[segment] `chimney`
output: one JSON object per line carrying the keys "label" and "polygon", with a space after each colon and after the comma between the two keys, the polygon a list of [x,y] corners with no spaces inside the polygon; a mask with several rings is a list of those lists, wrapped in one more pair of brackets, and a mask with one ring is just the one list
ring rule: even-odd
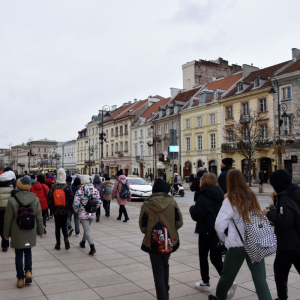
{"label": "chimney", "polygon": [[137,99],[135,97],[134,102],[135,103],[137,103]]}
{"label": "chimney", "polygon": [[292,59],[295,63],[296,59],[300,56],[300,50],[296,48],[292,48]]}
{"label": "chimney", "polygon": [[251,73],[254,71],[260,70],[259,69],[259,68],[252,66],[244,64],[243,65],[243,78],[245,78]]}
{"label": "chimney", "polygon": [[127,102],[123,103],[122,107],[123,106],[124,107],[128,105],[128,103]]}
{"label": "chimney", "polygon": [[111,108],[112,112],[113,111],[117,109],[117,105],[112,105]]}
{"label": "chimney", "polygon": [[174,88],[170,88],[171,99],[173,99],[182,91],[184,91],[182,89]]}
{"label": "chimney", "polygon": [[131,104],[131,101],[128,101],[128,104]]}

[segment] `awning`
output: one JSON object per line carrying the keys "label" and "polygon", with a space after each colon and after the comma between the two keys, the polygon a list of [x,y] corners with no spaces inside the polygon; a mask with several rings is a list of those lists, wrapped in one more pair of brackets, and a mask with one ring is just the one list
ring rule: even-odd
{"label": "awning", "polygon": [[113,168],[117,168],[119,166],[117,165],[108,165],[107,167]]}
{"label": "awning", "polygon": [[157,165],[157,169],[165,169],[166,167],[164,163],[162,162],[158,162]]}
{"label": "awning", "polygon": [[121,169],[129,169],[128,164],[122,164],[121,167]]}

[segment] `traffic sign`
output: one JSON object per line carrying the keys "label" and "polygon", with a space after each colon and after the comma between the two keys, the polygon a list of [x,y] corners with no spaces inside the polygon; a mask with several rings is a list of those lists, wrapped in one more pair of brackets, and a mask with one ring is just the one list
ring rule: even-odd
{"label": "traffic sign", "polygon": [[170,146],[169,149],[170,152],[179,152],[179,146]]}
{"label": "traffic sign", "polygon": [[164,151],[163,154],[164,156],[168,156],[168,152],[166,151]]}

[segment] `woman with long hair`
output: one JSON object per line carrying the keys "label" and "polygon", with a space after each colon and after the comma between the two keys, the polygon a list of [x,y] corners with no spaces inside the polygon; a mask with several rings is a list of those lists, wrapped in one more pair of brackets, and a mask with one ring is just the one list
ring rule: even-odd
{"label": "woman with long hair", "polygon": [[258,297],[261,300],[272,300],[269,288],[266,279],[265,261],[261,260],[258,264],[253,264],[245,250],[243,243],[238,233],[240,233],[244,241],[244,221],[251,222],[249,215],[249,211],[253,211],[263,218],[261,209],[255,193],[249,187],[243,174],[239,170],[231,169],[227,176],[227,194],[216,220],[215,228],[220,240],[225,241],[225,245],[228,250],[224,261],[223,272],[217,286],[216,292],[216,296],[210,295],[208,300],[228,300],[233,298],[233,294],[226,295],[232,286],[233,282],[245,259],[252,275]]}

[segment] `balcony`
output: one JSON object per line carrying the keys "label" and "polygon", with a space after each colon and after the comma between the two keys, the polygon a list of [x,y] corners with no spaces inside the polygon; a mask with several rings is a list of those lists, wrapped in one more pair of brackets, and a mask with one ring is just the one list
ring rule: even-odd
{"label": "balcony", "polygon": [[144,157],[142,156],[136,156],[136,161],[144,161]]}
{"label": "balcony", "polygon": [[162,162],[169,162],[170,160],[167,156],[165,161],[165,156],[163,154],[159,154],[159,156],[158,160]]}
{"label": "balcony", "polygon": [[[221,146],[221,152],[233,152],[237,150],[246,150],[250,148],[253,148],[253,145],[251,145],[247,142],[240,142],[236,143],[223,143]],[[271,147],[269,144],[264,141],[260,141],[256,143],[255,148],[267,148]]]}
{"label": "balcony", "polygon": [[240,116],[240,123],[246,123],[250,122],[250,115],[248,114],[244,114]]}
{"label": "balcony", "polygon": [[123,151],[119,151],[118,153],[118,157],[123,157],[124,156],[124,152]]}

